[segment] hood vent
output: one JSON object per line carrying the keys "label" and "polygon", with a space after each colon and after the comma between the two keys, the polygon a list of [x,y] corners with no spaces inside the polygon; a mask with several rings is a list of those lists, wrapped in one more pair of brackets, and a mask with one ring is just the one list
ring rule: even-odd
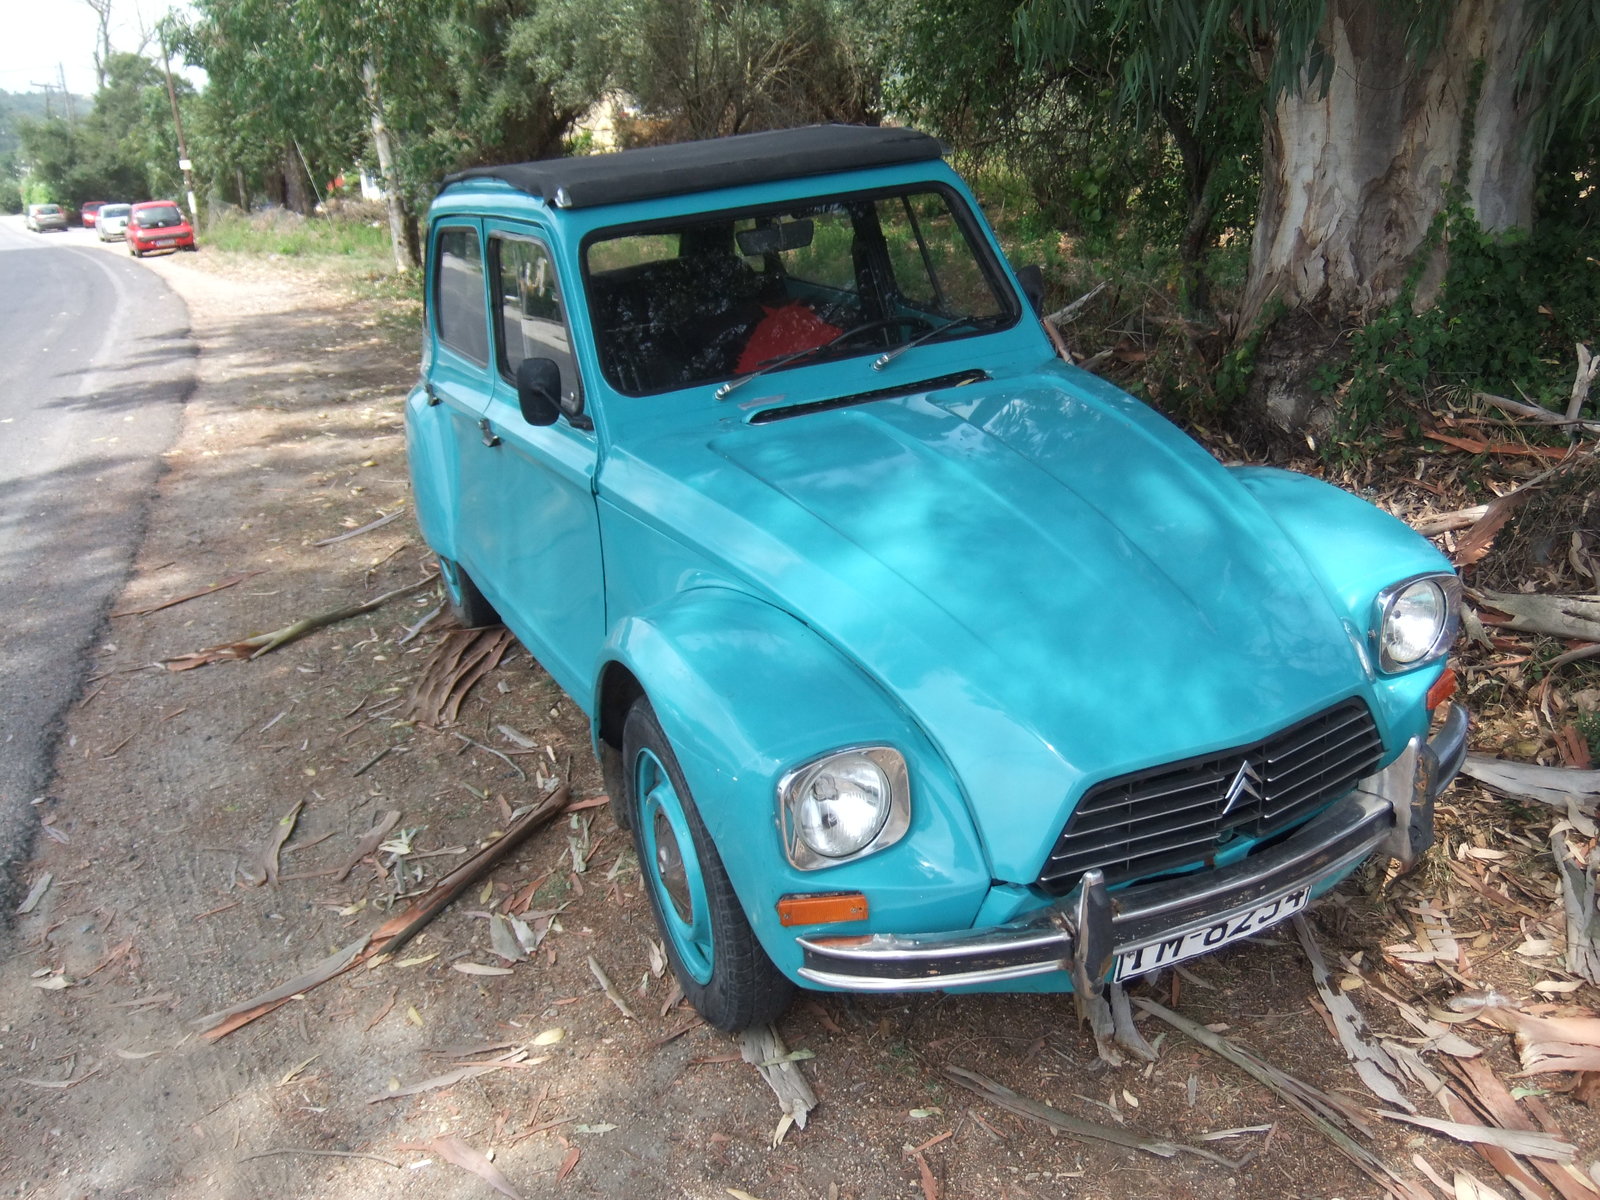
{"label": "hood vent", "polygon": [[829,410],[854,406],[881,399],[921,394],[987,380],[991,377],[982,369],[970,369],[964,371],[921,381],[892,386],[830,399],[760,409],[749,418],[749,424],[758,425]]}

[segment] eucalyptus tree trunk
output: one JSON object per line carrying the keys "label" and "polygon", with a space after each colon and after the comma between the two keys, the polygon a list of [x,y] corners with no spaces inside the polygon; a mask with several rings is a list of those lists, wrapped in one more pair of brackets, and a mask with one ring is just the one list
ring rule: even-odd
{"label": "eucalyptus tree trunk", "polygon": [[383,114],[383,109],[374,66],[369,60],[363,67],[363,78],[368,102],[371,132],[382,179],[393,253],[396,270],[401,273],[419,265],[407,232],[406,212],[393,162],[393,149]]}
{"label": "eucalyptus tree trunk", "polygon": [[[1517,65],[1528,38],[1528,0],[1458,0],[1440,45],[1423,58],[1410,48],[1404,7],[1367,0],[1329,0],[1320,39],[1333,63],[1325,94],[1314,84],[1280,98],[1265,120],[1260,206],[1239,330],[1242,337],[1281,304],[1287,310],[1264,340],[1255,375],[1255,396],[1276,423],[1295,431],[1315,420],[1305,376],[1349,324],[1394,301],[1421,254],[1435,218],[1447,202],[1447,187],[1459,183],[1484,228],[1497,231],[1530,225],[1537,156],[1526,130],[1537,96],[1516,93]],[[1429,303],[1442,276],[1443,256],[1437,254],[1420,277],[1416,303]]]}

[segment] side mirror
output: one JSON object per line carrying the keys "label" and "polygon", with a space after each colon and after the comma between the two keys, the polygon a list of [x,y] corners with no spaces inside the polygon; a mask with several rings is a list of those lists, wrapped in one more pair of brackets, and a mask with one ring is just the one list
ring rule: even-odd
{"label": "side mirror", "polygon": [[1032,306],[1037,316],[1043,316],[1045,289],[1042,268],[1036,264],[1031,264],[1016,270],[1017,279],[1023,293]]}
{"label": "side mirror", "polygon": [[547,426],[555,424],[561,415],[560,400],[561,390],[560,369],[553,360],[546,358],[531,358],[521,361],[516,373],[516,383],[519,405],[523,418],[532,426]]}

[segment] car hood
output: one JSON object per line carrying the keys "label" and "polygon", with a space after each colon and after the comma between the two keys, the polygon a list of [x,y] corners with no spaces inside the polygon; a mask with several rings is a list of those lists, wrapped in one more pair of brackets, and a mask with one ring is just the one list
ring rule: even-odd
{"label": "car hood", "polygon": [[730,427],[708,439],[668,438],[647,447],[635,466],[654,494],[640,506],[835,643],[909,709],[955,769],[998,879],[1031,880],[1085,783],[1261,737],[1358,689],[1364,675],[1351,633],[1302,557],[1255,499],[1206,453],[1139,402],[1081,372],[1067,371],[923,393],[836,410]]}

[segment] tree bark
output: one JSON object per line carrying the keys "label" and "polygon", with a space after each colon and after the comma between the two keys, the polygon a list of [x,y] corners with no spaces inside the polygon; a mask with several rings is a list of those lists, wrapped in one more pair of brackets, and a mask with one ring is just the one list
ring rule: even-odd
{"label": "tree bark", "polygon": [[406,233],[406,211],[393,161],[392,145],[383,114],[383,109],[374,66],[369,60],[363,67],[363,77],[369,110],[371,132],[382,180],[396,272],[402,272],[419,266]]}
{"label": "tree bark", "polygon": [[[1262,185],[1247,288],[1237,332],[1245,337],[1268,310],[1284,305],[1293,335],[1267,339],[1257,366],[1255,394],[1275,423],[1295,431],[1307,426],[1314,399],[1305,386],[1306,369],[1345,325],[1395,301],[1454,185],[1459,185],[1485,228],[1498,231],[1530,224],[1537,161],[1526,128],[1537,97],[1516,94],[1517,62],[1528,38],[1527,0],[1457,0],[1440,44],[1425,59],[1415,55],[1407,35],[1405,9],[1371,0],[1329,0],[1320,40],[1333,65],[1327,91],[1319,95],[1314,82],[1279,99],[1264,121]],[[1428,304],[1442,277],[1442,256],[1419,281],[1416,303]]]}

